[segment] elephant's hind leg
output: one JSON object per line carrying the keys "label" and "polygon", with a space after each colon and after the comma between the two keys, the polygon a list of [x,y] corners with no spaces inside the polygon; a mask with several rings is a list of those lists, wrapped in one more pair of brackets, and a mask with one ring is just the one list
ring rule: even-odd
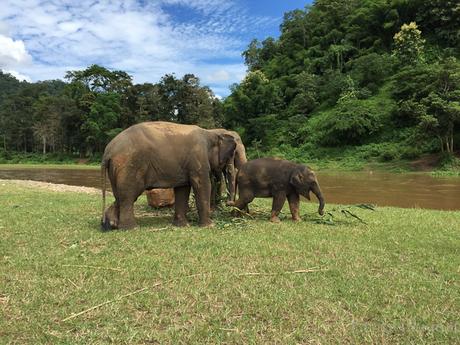
{"label": "elephant's hind leg", "polygon": [[120,202],[120,213],[119,224],[118,228],[123,229],[131,229],[137,226],[134,215],[134,199],[133,201],[129,200],[125,200],[122,202]]}
{"label": "elephant's hind leg", "polygon": [[270,221],[275,223],[279,223],[281,221],[278,217],[279,214],[282,209],[286,199],[286,195],[285,192],[279,192],[273,196],[273,200],[271,216]]}
{"label": "elephant's hind leg", "polygon": [[134,215],[134,203],[137,199],[144,191],[144,187],[143,183],[132,183],[126,183],[122,188],[118,187],[118,199],[117,201],[119,205],[119,224],[118,228],[123,229],[131,229],[137,226]]}

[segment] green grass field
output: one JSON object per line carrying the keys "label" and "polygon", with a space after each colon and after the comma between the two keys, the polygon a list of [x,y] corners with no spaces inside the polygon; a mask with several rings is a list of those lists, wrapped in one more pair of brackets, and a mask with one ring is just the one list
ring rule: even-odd
{"label": "green grass field", "polygon": [[32,190],[5,182],[0,187],[0,343],[25,344],[194,344],[217,343],[235,344],[376,343],[386,344],[401,343],[458,343],[460,336],[460,213],[412,209],[378,208],[374,211],[356,208],[351,211],[365,222],[333,210],[333,204],[325,207],[336,216],[334,222],[327,224],[316,215],[317,203],[305,203],[301,205],[302,223],[291,223],[286,205],[282,224],[268,223],[270,201],[260,199],[253,203],[253,218],[232,218],[227,208],[217,214],[215,228],[175,228],[170,226],[171,210],[149,211],[144,196],[137,203],[138,230],[99,232],[101,200],[97,195]]}

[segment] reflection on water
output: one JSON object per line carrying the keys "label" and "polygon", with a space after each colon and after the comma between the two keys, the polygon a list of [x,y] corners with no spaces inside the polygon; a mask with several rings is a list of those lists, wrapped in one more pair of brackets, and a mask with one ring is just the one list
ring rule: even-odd
{"label": "reflection on water", "polygon": [[[450,210],[460,210],[460,178],[456,177],[442,178],[434,177],[424,174],[393,174],[377,172],[355,172],[331,174],[318,172],[318,177],[326,202],[344,204],[371,203],[381,206],[393,206],[409,208],[415,207],[422,208]],[[35,168],[15,169],[1,168],[0,173],[0,179],[26,179],[56,183],[101,188],[100,170],[96,169],[39,169]]]}

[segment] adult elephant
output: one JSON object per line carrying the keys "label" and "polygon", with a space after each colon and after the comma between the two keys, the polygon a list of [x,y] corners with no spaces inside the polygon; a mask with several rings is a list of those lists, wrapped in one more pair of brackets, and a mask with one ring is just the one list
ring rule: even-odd
{"label": "adult elephant", "polygon": [[[245,147],[238,133],[234,131],[230,131],[225,129],[220,128],[218,129],[212,129],[208,131],[221,135],[229,135],[233,137],[236,143],[236,148],[233,155],[227,162],[223,170],[223,173],[227,187],[228,195],[228,201],[235,201],[236,191],[236,179],[238,172],[241,168],[247,161],[246,152]],[[220,185],[222,181],[222,173],[216,170],[214,177],[215,182],[213,185],[213,189],[211,203],[216,205],[217,199],[220,194]]]}
{"label": "adult elephant", "polygon": [[[177,226],[183,226],[187,225],[186,213],[188,208],[188,202],[191,186],[195,193],[200,226],[207,226],[211,224],[210,215],[210,197],[211,189],[210,174],[215,171],[221,171],[227,162],[234,154],[236,143],[232,135],[211,132],[194,125],[184,125],[166,122],[144,122],[130,127],[119,134],[107,145],[102,159],[101,170],[103,178],[103,214],[102,225],[103,229],[120,228],[128,229],[136,226],[134,215],[133,204],[142,193],[146,190],[157,188],[174,188],[175,196],[175,212],[173,224]],[[105,211],[105,195],[106,171],[110,180],[115,202]]]}

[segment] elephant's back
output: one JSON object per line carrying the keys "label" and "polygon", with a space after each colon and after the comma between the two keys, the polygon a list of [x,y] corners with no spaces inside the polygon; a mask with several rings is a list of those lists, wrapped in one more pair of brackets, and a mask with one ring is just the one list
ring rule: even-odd
{"label": "elephant's back", "polygon": [[158,121],[153,121],[151,122],[144,122],[130,127],[137,135],[140,132],[147,137],[151,139],[153,137],[157,138],[162,137],[169,139],[173,139],[179,137],[190,136],[197,131],[201,131],[204,130],[195,125],[187,125],[168,122]]}
{"label": "elephant's back", "polygon": [[169,151],[168,148],[186,143],[192,144],[196,137],[200,137],[193,134],[197,131],[203,130],[199,127],[194,125],[185,125],[167,122],[157,121],[153,121],[136,124],[124,130],[112,139],[106,147],[104,157],[109,158],[119,154],[157,154],[165,151]]}
{"label": "elephant's back", "polygon": [[261,179],[270,180],[271,176],[275,176],[282,175],[284,171],[289,171],[293,169],[296,164],[292,162],[283,159],[266,157],[268,158],[260,158],[249,161],[243,165],[241,169],[244,173],[246,175],[251,177],[251,179]]}

